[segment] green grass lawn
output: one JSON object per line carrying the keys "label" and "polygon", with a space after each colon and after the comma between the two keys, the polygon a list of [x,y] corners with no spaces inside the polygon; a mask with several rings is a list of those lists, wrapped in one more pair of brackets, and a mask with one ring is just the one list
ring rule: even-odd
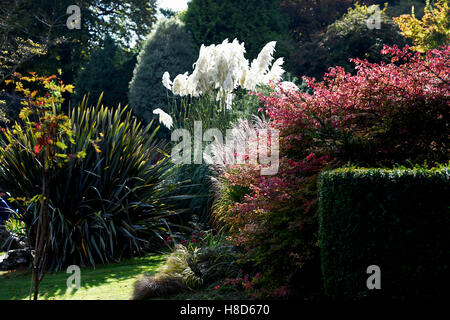
{"label": "green grass lawn", "polygon": [[[71,290],[67,289],[66,281],[70,275],[63,271],[46,275],[40,286],[40,299],[57,300],[63,299],[72,300],[123,300],[130,299],[133,289],[133,285],[136,279],[144,274],[153,274],[164,261],[164,255],[155,255],[151,256],[125,260],[120,263],[113,263],[106,265],[97,266],[96,268],[81,268],[81,288],[78,290]],[[28,299],[29,295],[31,276],[29,271],[0,272],[0,300],[23,299]]]}

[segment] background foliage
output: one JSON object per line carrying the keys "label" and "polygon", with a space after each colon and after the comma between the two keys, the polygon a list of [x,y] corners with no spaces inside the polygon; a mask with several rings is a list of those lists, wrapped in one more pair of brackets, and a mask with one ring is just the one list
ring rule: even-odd
{"label": "background foliage", "polygon": [[155,116],[152,111],[159,108],[167,112],[168,106],[168,90],[161,84],[163,73],[167,71],[171,74],[177,74],[186,72],[192,70],[192,64],[195,62],[196,56],[195,48],[190,35],[181,21],[176,18],[171,18],[160,22],[153,33],[147,39],[137,59],[137,63],[133,73],[133,77],[129,86],[129,99],[131,107],[137,116],[147,122],[151,121]]}
{"label": "background foliage", "polygon": [[250,0],[246,1],[232,0],[219,1],[209,0],[193,0],[188,4],[188,8],[183,17],[187,27],[192,33],[194,41],[198,48],[203,44],[207,45],[220,43],[227,38],[231,41],[236,38],[241,42],[245,42],[248,57],[251,61],[255,58],[263,46],[270,41],[277,41],[277,57],[283,57],[288,56],[288,52],[291,47],[291,40],[288,33],[288,21],[281,11],[279,1],[267,0]]}
{"label": "background foliage", "polygon": [[356,5],[348,9],[348,12],[325,28],[324,30],[310,36],[311,41],[304,41],[299,43],[297,48],[293,51],[290,59],[293,66],[293,72],[298,75],[304,75],[319,78],[332,66],[339,66],[343,67],[348,71],[352,70],[352,65],[349,58],[366,58],[373,62],[378,62],[382,60],[380,52],[384,45],[395,45],[403,46],[405,42],[398,29],[394,24],[391,17],[386,14],[386,9],[382,9],[380,18],[381,22],[380,29],[369,29],[367,25],[367,20],[375,13],[374,6]]}
{"label": "background foliage", "polygon": [[33,55],[32,59],[28,59],[17,71],[24,73],[28,71],[34,71],[40,74],[57,74],[60,70],[62,80],[66,83],[73,83],[78,70],[92,52],[96,50],[106,36],[110,35],[125,48],[130,49],[133,44],[143,39],[150,31],[156,20],[156,1],[138,0],[82,0],[75,2],[81,8],[82,28],[69,30],[65,24],[69,16],[66,11],[69,6],[75,4],[70,0],[55,1],[51,0],[15,0],[11,2],[1,4],[0,11],[2,18],[8,18],[0,29],[1,37],[26,39],[51,48],[44,57]]}
{"label": "background foliage", "polygon": [[96,99],[103,93],[102,101],[106,106],[115,107],[120,104],[123,106],[128,104],[128,84],[131,79],[134,66],[136,62],[136,57],[135,55],[120,48],[111,37],[107,37],[103,42],[103,47],[98,49],[92,53],[88,61],[78,75],[75,82],[75,94],[72,100],[73,105],[80,104],[84,96],[88,95]]}

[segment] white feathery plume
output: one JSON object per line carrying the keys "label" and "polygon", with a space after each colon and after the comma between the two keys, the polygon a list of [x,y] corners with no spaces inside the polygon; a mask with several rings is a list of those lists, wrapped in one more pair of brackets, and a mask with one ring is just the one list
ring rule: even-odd
{"label": "white feathery plume", "polygon": [[170,75],[166,72],[163,76],[163,85],[170,90],[176,95],[184,96],[189,95],[197,97],[202,94],[213,92],[219,101],[223,99],[228,109],[231,105],[232,97],[231,93],[239,86],[248,90],[255,90],[258,85],[263,84],[267,84],[271,81],[280,81],[284,71],[282,67],[284,60],[281,58],[274,62],[271,69],[276,41],[272,41],[266,44],[249,68],[249,62],[245,57],[245,48],[244,44],[235,39],[230,43],[226,38],[221,44],[208,46],[202,45],[200,49],[198,60],[192,65],[194,69],[191,75],[186,72],[175,77],[172,84],[170,80]]}
{"label": "white feathery plume", "polygon": [[231,110],[232,108],[232,104],[234,96],[233,93],[228,93],[226,97],[226,108],[227,110]]}
{"label": "white feathery plume", "polygon": [[264,82],[264,77],[269,70],[270,64],[272,63],[274,50],[275,50],[276,41],[272,41],[267,43],[258,55],[257,59],[254,59],[247,73],[246,80],[245,79],[244,87],[249,90],[255,90],[257,85]]}
{"label": "white feathery plume", "polygon": [[189,78],[186,71],[186,73],[177,75],[173,81],[172,92],[176,95],[185,96],[189,94],[188,89],[188,82]]}
{"label": "white feathery plume", "polygon": [[276,82],[280,81],[285,71],[282,67],[284,60],[283,58],[278,58],[273,64],[270,70],[264,78],[264,84],[268,84],[270,80],[271,81]]}
{"label": "white feathery plume", "polygon": [[258,141],[257,132],[259,130],[268,130],[270,127],[270,123],[262,119],[256,115],[253,115],[251,120],[244,119],[240,119],[234,124],[232,128],[234,135],[235,145],[230,145],[223,142],[215,140],[209,147],[210,147],[211,154],[204,153],[204,159],[206,163],[213,165],[212,169],[218,173],[222,173],[226,170],[227,164],[227,159],[233,159],[235,150],[234,146],[237,145],[242,146],[247,154],[253,153],[257,153],[257,139]]}
{"label": "white feathery plume", "polygon": [[263,75],[267,73],[269,69],[269,67],[273,60],[273,54],[275,50],[276,41],[271,41],[265,45],[259,54],[257,58],[253,61],[251,66],[251,70],[253,70],[261,75]]}
{"label": "white feathery plume", "polygon": [[165,88],[166,87],[168,90],[172,90],[172,86],[173,84],[171,80],[170,79],[170,75],[167,71],[163,74],[162,81],[162,82]]}
{"label": "white feathery plume", "polygon": [[173,121],[172,117],[161,109],[160,108],[156,108],[158,109],[153,110],[153,114],[159,115],[159,122],[161,123],[169,129],[173,126]]}

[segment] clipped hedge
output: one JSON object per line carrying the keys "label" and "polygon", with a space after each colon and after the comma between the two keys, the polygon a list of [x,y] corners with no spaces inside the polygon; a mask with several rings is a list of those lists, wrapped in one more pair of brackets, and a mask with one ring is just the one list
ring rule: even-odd
{"label": "clipped hedge", "polygon": [[[448,167],[430,170],[422,169],[389,170],[385,169],[362,169],[346,168],[323,172],[319,179],[319,234],[325,294],[333,299],[346,299],[351,300],[377,297],[390,299],[418,297],[423,298],[449,296],[450,210],[450,171]],[[369,265],[379,265],[381,272],[381,289],[368,290],[366,283],[370,275],[366,271]]]}

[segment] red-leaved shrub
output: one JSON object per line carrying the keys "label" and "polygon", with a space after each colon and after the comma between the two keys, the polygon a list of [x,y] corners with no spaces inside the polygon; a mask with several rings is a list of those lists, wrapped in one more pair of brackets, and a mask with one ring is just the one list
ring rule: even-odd
{"label": "red-leaved shrub", "polygon": [[321,82],[305,78],[312,93],[305,93],[280,89],[269,96],[258,94],[273,127],[280,130],[280,166],[277,176],[260,176],[258,171],[248,166],[230,166],[219,180],[222,184],[217,201],[228,200],[215,213],[228,228],[232,240],[244,250],[240,260],[251,270],[260,274],[253,282],[252,288],[259,297],[279,297],[281,291],[284,295],[311,296],[321,287],[317,233],[316,180],[321,170],[350,162],[357,165],[374,166],[391,166],[395,164],[422,163],[426,160],[429,165],[448,161],[449,149],[449,96],[450,90],[449,45],[439,50],[428,51],[425,55],[410,52],[408,48],[385,47],[381,53],[392,56],[391,63],[372,64],[364,60],[354,59],[356,71],[352,76],[339,67],[330,69]]}

